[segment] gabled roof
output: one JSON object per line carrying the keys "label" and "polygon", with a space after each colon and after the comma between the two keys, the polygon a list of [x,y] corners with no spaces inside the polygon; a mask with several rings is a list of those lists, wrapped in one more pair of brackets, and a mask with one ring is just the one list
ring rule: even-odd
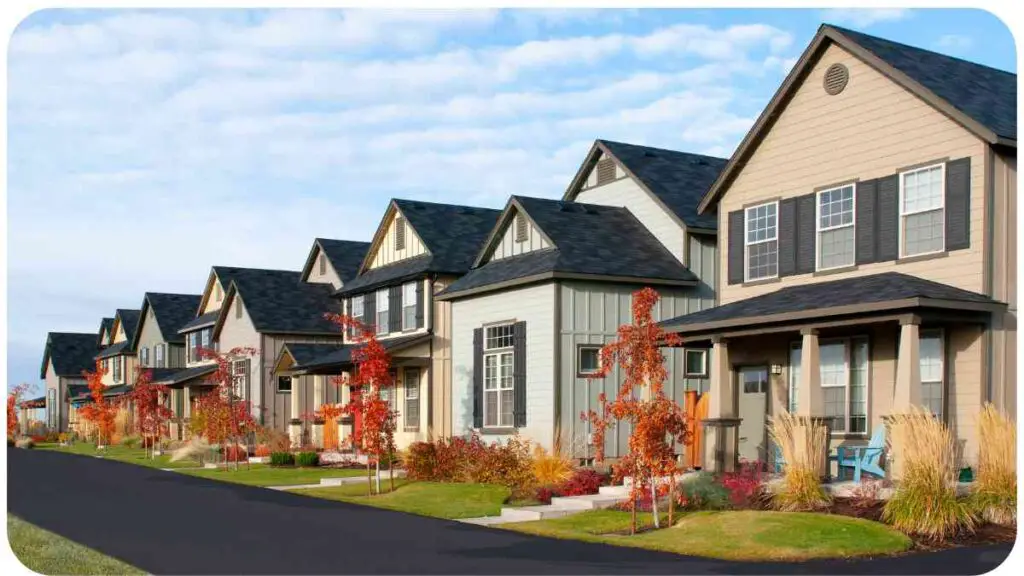
{"label": "gabled roof", "polygon": [[810,319],[865,311],[866,306],[872,311],[904,309],[923,307],[942,307],[963,310],[991,310],[1005,305],[983,295],[914,276],[893,272],[786,287],[767,294],[733,302],[660,322],[664,329],[685,333],[701,332],[731,327],[747,327],[759,324],[780,322],[802,318]]}
{"label": "gabled roof", "polygon": [[47,337],[40,373],[40,378],[45,378],[48,365],[52,360],[55,374],[60,377],[81,378],[83,371],[94,369],[95,365],[94,357],[99,349],[96,342],[96,334],[88,333],[50,332]]}
{"label": "gabled roof", "polygon": [[109,336],[114,322],[114,318],[110,317],[106,317],[101,320],[101,325],[97,335],[97,342],[99,346],[107,345],[103,338],[105,332]]}
{"label": "gabled roof", "polygon": [[[151,308],[162,338],[166,343],[183,343],[184,339],[178,330],[193,319],[195,310],[201,299],[201,295],[160,293],[146,292],[140,315],[141,320],[147,317],[146,311]],[[141,323],[131,343],[132,349],[136,349],[141,332]]]}
{"label": "gabled roof", "polygon": [[[326,352],[302,363],[297,362],[292,368],[291,372],[298,373],[327,373],[353,365],[353,352],[364,346],[362,343],[344,345],[335,350]],[[411,335],[385,339],[380,341],[383,347],[390,353],[394,353],[429,340],[434,336],[428,333],[420,333]]]}
{"label": "gabled roof", "polygon": [[132,354],[132,341],[128,340],[125,340],[108,346],[98,352],[95,357],[97,359],[108,358],[120,355]]}
{"label": "gabled roof", "polygon": [[[153,384],[166,385],[172,387],[177,387],[183,384],[209,375],[215,372],[217,368],[216,363],[210,363],[183,369],[179,369],[169,374],[154,374]],[[215,384],[211,382],[210,385]]]}
{"label": "gabled roof", "polygon": [[771,128],[785,106],[829,45],[838,45],[988,143],[1016,147],[1016,74],[827,24],[823,24],[734,153],[698,206],[701,213],[709,209],[753,153],[764,136]]}
{"label": "gabled roof", "polygon": [[[605,281],[689,285],[695,284],[699,279],[684,266],[625,208],[519,196],[513,196],[486,244],[481,248],[478,266],[450,285],[440,296],[463,295],[557,277],[570,278],[588,278]],[[490,253],[518,212],[526,216],[531,224],[550,241],[552,247],[482,263],[483,258]]]}
{"label": "gabled roof", "polygon": [[338,303],[331,296],[333,289],[330,285],[301,282],[301,272],[270,270],[250,270],[235,275],[228,290],[214,329],[214,338],[218,334],[225,321],[228,309],[234,298],[240,295],[245,312],[258,332],[265,333],[325,334],[341,336],[341,329],[325,317],[327,313],[338,310]]}
{"label": "gabled roof", "polygon": [[339,342],[331,343],[304,343],[288,342],[283,345],[272,366],[280,366],[281,361],[286,355],[291,358],[294,366],[298,366],[305,365],[323,357],[339,352],[345,348],[345,345]]}
{"label": "gabled roof", "polygon": [[[141,310],[135,309],[117,309],[115,315],[115,328],[119,323],[125,334],[126,340],[130,346],[135,337],[141,315]],[[131,347],[129,350],[133,350]]]}
{"label": "gabled roof", "polygon": [[302,271],[302,279],[307,279],[316,263],[316,256],[318,249],[323,252],[343,284],[349,281],[356,276],[370,246],[368,242],[316,238],[308,256]]}
{"label": "gabled roof", "polygon": [[379,286],[429,272],[443,274],[462,275],[469,269],[481,244],[493,227],[502,211],[493,209],[400,199],[393,199],[375,235],[372,246],[379,246],[394,210],[400,211],[425,246],[428,254],[374,269],[368,269],[375,248],[368,250],[360,269],[362,273],[337,292],[346,295],[369,291]]}
{"label": "gabled roof", "polygon": [[208,300],[210,296],[215,279],[219,280],[225,293],[231,282],[236,275],[243,273],[248,270],[255,270],[251,268],[243,268],[223,266],[212,266],[199,303],[195,311],[195,315],[199,316]]}
{"label": "gabled roof", "polygon": [[178,330],[179,334],[184,334],[204,327],[211,326],[215,324],[220,313],[220,309],[219,309],[196,317],[183,325]]}
{"label": "gabled roof", "polygon": [[580,193],[583,182],[603,154],[613,157],[635,181],[660,205],[679,222],[692,229],[704,231],[717,231],[717,218],[713,215],[703,215],[698,213],[697,207],[708,188],[726,164],[727,159],[678,151],[597,139],[563,196],[563,200],[575,200]]}

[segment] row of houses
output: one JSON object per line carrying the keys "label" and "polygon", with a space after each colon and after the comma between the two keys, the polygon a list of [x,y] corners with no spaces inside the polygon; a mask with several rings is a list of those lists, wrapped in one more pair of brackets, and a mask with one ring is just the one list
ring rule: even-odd
{"label": "row of houses", "polygon": [[[393,198],[370,242],[316,239],[298,271],[213,267],[199,295],[146,293],[139,309],[119,310],[91,334],[50,333],[43,361],[48,425],[64,430],[83,397],[81,371],[98,358],[108,367],[109,394],[123,393],[141,365],[172,390],[173,435],[181,435],[194,398],[209,388],[210,361],[199,358],[198,348],[254,347],[258,354],[233,366],[238,391],[261,424],[318,441],[323,431],[297,417],[325,403],[346,402],[351,391],[330,383],[352,369],[353,338],[324,318],[324,312],[344,313],[373,325],[393,359],[396,386],[388,393],[398,416],[397,444],[474,432],[491,441],[517,433],[581,459],[592,457],[591,435],[580,413],[596,407],[599,394],[614,395],[620,374],[594,380],[599,350],[630,317],[632,291],[650,285],[662,295],[654,313],[667,330],[683,335],[683,346],[666,350],[669,394],[682,403],[688,390],[707,396],[705,467],[727,467],[737,458],[770,459],[765,419],[781,410],[830,419],[833,443],[863,443],[896,411],[921,404],[949,422],[971,459],[976,450],[974,416],[987,400],[1013,415],[1016,401],[1016,74],[824,24],[733,155],[728,159],[603,140],[595,142],[559,200],[513,195],[501,210]],[[622,425],[608,434],[606,451],[612,458],[623,451],[629,430]],[[345,420],[342,435],[360,424]]]}

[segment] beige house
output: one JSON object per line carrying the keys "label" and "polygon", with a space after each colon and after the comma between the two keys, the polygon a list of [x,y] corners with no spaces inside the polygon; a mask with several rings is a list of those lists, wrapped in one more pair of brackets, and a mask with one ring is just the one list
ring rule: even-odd
{"label": "beige house", "polygon": [[140,310],[118,309],[113,318],[103,349],[96,355],[96,359],[100,360],[105,373],[103,377],[104,385],[111,388],[111,394],[120,394],[127,390],[127,387],[134,383],[136,375],[137,357],[132,345],[139,322]]}
{"label": "beige house", "polygon": [[87,391],[86,382],[82,372],[94,370],[95,366],[94,358],[99,348],[96,334],[87,333],[49,332],[40,369],[40,377],[44,382],[44,395],[45,421],[48,431],[66,432],[74,424],[75,412],[71,399]]}
{"label": "beige house", "polygon": [[775,457],[765,432],[765,417],[782,410],[830,420],[833,445],[865,443],[883,425],[885,416],[917,404],[946,420],[963,444],[966,464],[976,464],[975,416],[986,401],[1014,415],[1016,399],[1016,75],[828,25],[822,27],[701,202],[700,211],[718,214],[721,233],[719,306],[662,323],[692,346],[701,341],[712,349],[706,463],[709,468],[731,467],[737,457],[770,462]]}

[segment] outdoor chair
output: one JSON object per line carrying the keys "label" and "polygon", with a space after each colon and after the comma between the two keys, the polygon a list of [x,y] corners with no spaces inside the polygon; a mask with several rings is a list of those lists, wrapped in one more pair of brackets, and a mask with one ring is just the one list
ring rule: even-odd
{"label": "outdoor chair", "polygon": [[836,462],[840,468],[853,468],[854,472],[853,481],[858,484],[861,480],[862,472],[867,472],[880,477],[884,477],[885,473],[880,464],[886,443],[884,426],[880,426],[873,434],[867,446],[837,446]]}

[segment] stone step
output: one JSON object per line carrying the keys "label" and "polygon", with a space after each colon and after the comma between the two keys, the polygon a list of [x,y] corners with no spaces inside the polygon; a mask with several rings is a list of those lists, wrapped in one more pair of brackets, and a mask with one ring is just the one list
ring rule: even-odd
{"label": "stone step", "polygon": [[617,485],[615,486],[601,486],[599,489],[599,494],[609,496],[618,496],[624,498],[628,497],[629,493],[629,489],[622,485]]}
{"label": "stone step", "polygon": [[562,517],[578,513],[586,509],[575,507],[570,508],[559,506],[543,505],[514,508],[503,507],[501,511],[501,518],[506,522],[512,522],[542,520]]}
{"label": "stone step", "polygon": [[[336,486],[352,484],[363,483],[367,481],[368,477],[363,474],[358,476],[341,477],[331,478],[321,478],[320,483],[324,486]],[[390,480],[390,471],[381,471],[379,478],[383,484]],[[405,470],[394,470],[394,478],[403,478],[405,475]]]}
{"label": "stone step", "polygon": [[553,497],[551,502],[552,506],[570,508],[577,508],[583,510],[592,510],[610,508],[623,501],[624,497],[614,494],[599,494],[593,495],[587,495],[567,497]]}

